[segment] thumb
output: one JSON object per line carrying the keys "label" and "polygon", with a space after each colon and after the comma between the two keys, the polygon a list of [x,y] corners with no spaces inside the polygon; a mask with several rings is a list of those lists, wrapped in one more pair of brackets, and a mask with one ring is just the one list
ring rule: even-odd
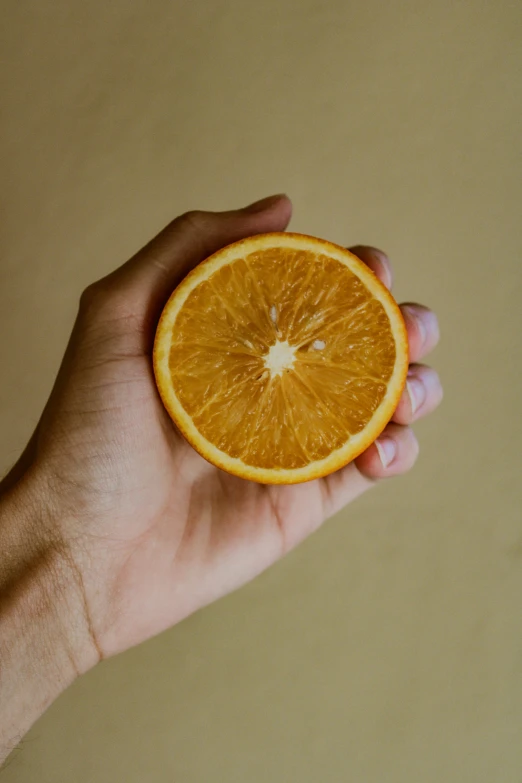
{"label": "thumb", "polygon": [[192,268],[207,257],[228,244],[255,234],[283,230],[288,226],[293,206],[288,198],[283,194],[269,197],[241,209],[223,212],[191,211],[177,218],[172,222],[131,259],[104,280],[118,290],[125,297],[136,315],[156,317],[175,287]]}

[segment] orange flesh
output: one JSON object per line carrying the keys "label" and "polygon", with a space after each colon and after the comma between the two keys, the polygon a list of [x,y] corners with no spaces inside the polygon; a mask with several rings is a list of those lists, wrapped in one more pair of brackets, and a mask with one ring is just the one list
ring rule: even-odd
{"label": "orange flesh", "polygon": [[254,467],[274,469],[295,469],[324,458],[347,443],[351,436],[363,430],[384,398],[396,361],[396,346],[386,311],[354,273],[336,259],[304,250],[278,247],[256,251],[218,269],[192,291],[175,319],[169,361],[173,391],[201,434],[223,452]]}

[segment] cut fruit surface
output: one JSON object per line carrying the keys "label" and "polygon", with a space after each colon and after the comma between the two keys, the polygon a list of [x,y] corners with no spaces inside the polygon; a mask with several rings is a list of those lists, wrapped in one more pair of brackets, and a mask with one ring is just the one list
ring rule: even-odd
{"label": "cut fruit surface", "polygon": [[295,483],[323,476],[351,461],[376,439],[394,412],[404,386],[408,365],[408,344],[401,312],[388,290],[361,261],[345,249],[320,239],[292,233],[276,233],[255,236],[228,246],[201,263],[180,284],[166,304],[157,329],[153,358],[156,381],[163,401],[173,421],[196,450],[210,462],[235,475],[265,483]]}

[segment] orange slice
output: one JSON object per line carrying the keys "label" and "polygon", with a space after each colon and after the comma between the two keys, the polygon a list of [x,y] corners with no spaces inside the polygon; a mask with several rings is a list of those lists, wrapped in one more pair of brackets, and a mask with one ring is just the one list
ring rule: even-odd
{"label": "orange slice", "polygon": [[404,386],[408,365],[407,335],[400,311],[389,291],[363,263],[346,249],[320,239],[292,233],[276,233],[254,236],[224,248],[193,269],[172,294],[163,311],[156,333],[153,360],[156,380],[162,400],[173,421],[192,446],[211,463],[235,475],[263,483],[292,484],[324,476],[351,461],[375,440],[394,413]]}

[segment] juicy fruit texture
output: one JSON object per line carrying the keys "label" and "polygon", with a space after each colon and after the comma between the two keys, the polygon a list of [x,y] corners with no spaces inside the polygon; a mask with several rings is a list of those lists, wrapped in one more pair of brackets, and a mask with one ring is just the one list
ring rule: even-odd
{"label": "juicy fruit texture", "polygon": [[253,253],[217,271],[190,294],[176,322],[169,362],[175,394],[201,434],[221,450],[257,468],[298,468],[326,457],[363,429],[383,399],[395,362],[396,350],[390,326],[382,305],[374,299],[356,276],[336,260],[304,251],[276,248]]}
{"label": "juicy fruit texture", "polygon": [[289,234],[257,236],[228,247],[195,269],[171,297],[158,327],[154,360],[158,388],[173,419],[200,453],[225,469],[248,478],[287,483],[314,477],[338,468],[370,444],[390,418],[401,391],[407,366],[407,348],[403,320],[390,295],[362,263],[347,251],[320,240]]}

